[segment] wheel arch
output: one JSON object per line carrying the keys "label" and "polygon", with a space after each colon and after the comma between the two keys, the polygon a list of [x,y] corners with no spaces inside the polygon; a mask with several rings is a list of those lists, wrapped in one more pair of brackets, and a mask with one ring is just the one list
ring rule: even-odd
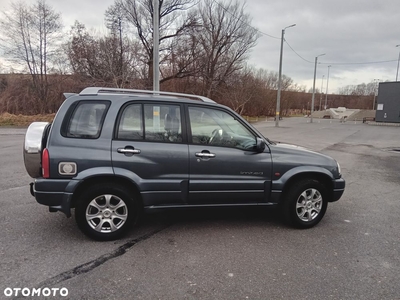
{"label": "wheel arch", "polygon": [[312,172],[302,172],[294,174],[294,175],[287,179],[283,186],[282,191],[282,199],[284,199],[286,193],[287,193],[291,186],[300,181],[308,179],[312,179],[316,180],[321,183],[325,186],[328,193],[328,198],[329,196],[328,203],[332,195],[331,191],[333,191],[333,184],[332,179],[328,174],[320,172],[314,172],[316,171]]}
{"label": "wheel arch", "polygon": [[81,182],[76,188],[73,194],[71,204],[71,208],[76,207],[76,204],[79,199],[80,195],[89,187],[93,185],[106,184],[115,184],[123,187],[129,190],[134,196],[141,208],[143,207],[142,197],[141,196],[140,191],[137,185],[132,181],[126,178],[121,176],[111,175],[100,175],[98,176],[94,176],[86,179]]}

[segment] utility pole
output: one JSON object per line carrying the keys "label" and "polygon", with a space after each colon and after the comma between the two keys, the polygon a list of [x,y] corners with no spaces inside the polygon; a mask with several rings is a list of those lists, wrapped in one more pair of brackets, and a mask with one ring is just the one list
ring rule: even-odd
{"label": "utility pole", "polygon": [[153,0],[153,89],[154,91],[158,91],[160,90],[159,85],[159,0]]}
{"label": "utility pole", "polygon": [[280,109],[281,88],[281,86],[282,68],[283,50],[283,45],[284,39],[285,29],[296,26],[296,24],[291,24],[293,25],[288,26],[283,29],[282,28],[281,43],[280,56],[279,71],[278,82],[277,101],[276,108],[275,123],[275,127],[279,127]]}
{"label": "utility pole", "polygon": [[124,81],[123,76],[123,53],[122,36],[122,21],[120,15],[118,18],[119,31],[120,39],[120,66],[121,84],[121,88],[122,86]]}
{"label": "utility pole", "polygon": [[322,92],[323,88],[324,74],[322,77],[321,87],[320,96],[319,111],[321,111],[322,101]]}
{"label": "utility pole", "polygon": [[314,77],[313,84],[312,102],[311,107],[311,114],[310,123],[313,123],[313,117],[312,115],[314,111],[315,92],[315,88],[316,76],[317,65],[318,57],[325,55],[326,54],[321,54],[315,57],[315,59]]}
{"label": "utility pole", "polygon": [[[400,52],[399,50],[399,54],[397,67],[396,78],[396,83],[398,80],[398,74],[399,70],[400,56]],[[398,45],[395,46],[398,47],[400,46],[400,45],[399,43]]]}
{"label": "utility pole", "polygon": [[327,82],[326,91],[325,100],[325,104],[324,108],[326,111],[327,107],[327,99],[328,91],[329,77],[329,73],[331,65],[329,65],[328,68]]}

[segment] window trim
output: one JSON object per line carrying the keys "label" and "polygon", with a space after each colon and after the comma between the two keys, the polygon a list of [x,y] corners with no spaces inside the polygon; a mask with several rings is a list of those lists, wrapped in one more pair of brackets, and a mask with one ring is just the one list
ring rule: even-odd
{"label": "window trim", "polygon": [[[134,101],[129,101],[123,104],[120,108],[118,112],[118,116],[115,122],[113,136],[113,140],[120,141],[143,142],[152,143],[175,144],[187,144],[187,132],[185,124],[186,124],[184,111],[185,107],[182,103],[161,101],[148,101],[132,100]],[[145,105],[174,106],[179,107],[180,111],[180,116],[182,141],[178,142],[171,141],[169,142],[153,140],[146,140],[146,134],[145,114],[144,107]],[[117,138],[120,124],[123,112],[127,106],[137,104],[141,105],[141,121],[143,125],[143,139],[137,140],[133,140],[123,139]]]}
{"label": "window trim", "polygon": [[[191,107],[204,108],[214,110],[218,110],[226,113],[231,116],[236,120],[243,126],[252,134],[253,134],[254,138],[260,138],[258,134],[250,127],[244,122],[240,116],[235,113],[234,113],[228,109],[220,108],[222,107],[209,106],[193,104],[186,104],[185,107],[185,113],[187,116],[187,120],[186,124],[188,135],[188,144],[191,145],[200,146],[204,144],[201,144],[193,143],[193,137],[192,133],[190,117],[189,108]],[[218,147],[225,148],[234,149],[242,151],[247,151],[254,152],[254,150],[252,149],[243,149],[235,147],[219,145],[211,145],[207,144],[203,146],[212,147]]]}
{"label": "window trim", "polygon": [[[143,120],[144,120],[144,109],[143,104],[139,102],[132,101],[126,103],[119,109],[115,123],[113,134],[113,140],[126,141],[138,141],[143,142],[145,137],[145,128]],[[141,110],[140,118],[141,118],[142,135],[142,139],[132,140],[134,139],[126,139],[118,138],[118,135],[121,122],[123,114],[125,110],[129,105],[139,105]]]}

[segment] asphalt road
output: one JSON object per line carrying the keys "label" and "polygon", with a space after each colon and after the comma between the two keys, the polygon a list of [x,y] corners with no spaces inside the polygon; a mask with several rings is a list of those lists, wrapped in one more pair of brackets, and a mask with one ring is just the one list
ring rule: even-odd
{"label": "asphalt road", "polygon": [[28,185],[31,180],[25,172],[22,159],[23,129],[0,128],[0,227],[0,299],[11,299],[4,294],[5,288],[67,288],[70,294],[62,299],[400,299],[400,152],[389,149],[400,148],[400,127],[374,126],[326,120],[315,120],[311,125],[308,119],[297,118],[280,121],[281,128],[275,128],[273,122],[261,122],[254,125],[266,136],[273,140],[292,143],[312,148],[334,157],[341,165],[347,184],[345,193],[340,201],[329,205],[326,215],[318,226],[307,230],[295,230],[284,225],[274,210],[246,209],[229,209],[162,212],[147,214],[137,228],[132,229],[125,239],[114,242],[94,242],[80,233],[73,218],[67,219],[62,213],[49,213],[46,207],[37,204],[29,192]]}

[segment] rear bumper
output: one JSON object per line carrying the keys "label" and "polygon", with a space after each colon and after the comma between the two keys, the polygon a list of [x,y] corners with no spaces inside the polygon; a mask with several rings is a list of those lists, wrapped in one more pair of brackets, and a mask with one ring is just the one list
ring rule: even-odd
{"label": "rear bumper", "polygon": [[67,217],[71,217],[71,210],[72,193],[65,192],[66,188],[70,182],[70,180],[62,180],[40,179],[36,179],[34,183],[31,186],[31,193],[35,198],[38,203],[44,205],[49,206],[49,211],[60,211],[64,213]]}
{"label": "rear bumper", "polygon": [[342,178],[338,179],[335,179],[333,182],[333,196],[330,202],[334,202],[339,200],[343,194],[344,193],[345,185],[345,180]]}

